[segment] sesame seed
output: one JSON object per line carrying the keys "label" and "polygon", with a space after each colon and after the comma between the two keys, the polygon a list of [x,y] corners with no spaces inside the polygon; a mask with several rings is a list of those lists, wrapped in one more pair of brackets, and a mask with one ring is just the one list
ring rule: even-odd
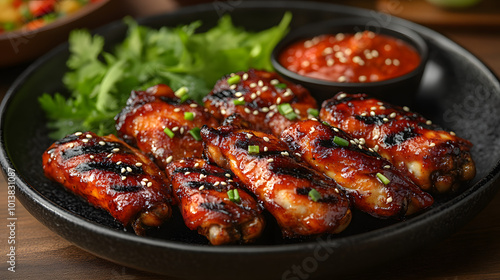
{"label": "sesame seed", "polygon": [[393,64],[392,63],[391,59],[387,58],[386,60],[385,58],[385,64],[389,66],[389,65]]}
{"label": "sesame seed", "polygon": [[258,86],[261,87],[265,86],[264,85],[263,81],[261,80],[258,81]]}
{"label": "sesame seed", "polygon": [[184,163],[186,161],[184,160],[180,160],[180,163]]}
{"label": "sesame seed", "polygon": [[237,99],[240,101],[244,101],[244,97],[241,97]]}
{"label": "sesame seed", "polygon": [[277,108],[277,106],[276,105],[272,105],[268,108],[272,110],[273,110]]}
{"label": "sesame seed", "polygon": [[396,116],[396,112],[391,113],[389,116],[391,118],[395,118]]}
{"label": "sesame seed", "polygon": [[126,171],[126,169],[125,168],[121,168],[120,173],[125,173]]}
{"label": "sesame seed", "polygon": [[248,133],[246,135],[248,139],[250,139],[254,136],[252,134]]}
{"label": "sesame seed", "polygon": [[339,62],[344,63],[348,62],[346,61],[348,60],[344,57],[340,57],[339,60]]}
{"label": "sesame seed", "polygon": [[126,176],[122,176],[121,178],[122,182],[124,179],[125,181],[127,177]]}
{"label": "sesame seed", "polygon": [[377,102],[377,105],[383,105],[385,103],[381,102]]}
{"label": "sesame seed", "polygon": [[310,120],[317,121],[319,120],[314,117],[311,117]]}
{"label": "sesame seed", "polygon": [[194,167],[196,168],[199,167],[200,164],[198,163],[199,162],[195,163]]}
{"label": "sesame seed", "polygon": [[373,57],[378,57],[379,55],[378,51],[377,50],[373,50],[372,49],[371,54]]}
{"label": "sesame seed", "polygon": [[237,86],[238,85],[234,84],[230,86],[230,89],[234,90],[235,88],[236,90]]}
{"label": "sesame seed", "polygon": [[275,161],[273,160],[275,159],[270,158],[266,161],[270,163]]}
{"label": "sesame seed", "polygon": [[281,151],[281,155],[285,156],[289,156],[289,153],[286,151],[282,152]]}
{"label": "sesame seed", "polygon": [[229,183],[233,183],[234,181],[231,179],[228,180]]}
{"label": "sesame seed", "polygon": [[369,148],[369,151],[373,152],[375,151],[371,148]]}
{"label": "sesame seed", "polygon": [[433,143],[430,143],[429,146],[431,147],[433,147],[437,144]]}
{"label": "sesame seed", "polygon": [[334,51],[337,52],[340,50],[340,46],[338,45],[334,45],[333,48]]}
{"label": "sesame seed", "polygon": [[116,148],[112,149],[112,152],[118,152],[121,150],[119,148]]}
{"label": "sesame seed", "polygon": [[449,135],[456,136],[456,133],[452,131],[448,132],[451,134]]}
{"label": "sesame seed", "polygon": [[362,76],[358,76],[360,77],[358,78],[360,82],[365,82],[367,79],[367,77],[363,75],[360,75]]}
{"label": "sesame seed", "polygon": [[200,179],[205,179],[207,176],[203,174],[200,174]]}
{"label": "sesame seed", "polygon": [[128,172],[132,172],[133,171],[131,167],[127,167],[126,169]]}
{"label": "sesame seed", "polygon": [[92,135],[88,134],[87,133],[86,138],[91,139],[92,137]]}
{"label": "sesame seed", "polygon": [[258,85],[256,83],[252,83],[248,86],[250,86],[250,88],[254,88]]}
{"label": "sesame seed", "polygon": [[229,178],[231,178],[231,174],[227,173],[224,175]]}
{"label": "sesame seed", "polygon": [[266,117],[269,118],[273,117],[275,114],[276,113],[272,111],[268,113]]}
{"label": "sesame seed", "polygon": [[185,172],[184,175],[186,175],[186,176],[190,174],[192,172]]}
{"label": "sesame seed", "polygon": [[361,39],[363,35],[362,32],[357,32],[356,34],[355,32],[354,38],[357,40]]}
{"label": "sesame seed", "polygon": [[305,48],[309,48],[313,46],[314,45],[312,41],[311,40],[307,40],[304,42],[304,46]]}
{"label": "sesame seed", "polygon": [[384,169],[390,169],[391,166],[390,165],[386,165],[385,164]]}
{"label": "sesame seed", "polygon": [[388,122],[390,120],[387,118],[383,118],[384,123],[385,122]]}
{"label": "sesame seed", "polygon": [[148,182],[147,185],[147,187],[150,187],[154,184],[152,182]]}
{"label": "sesame seed", "polygon": [[334,52],[333,49],[334,48],[328,47],[324,49],[322,54],[325,56],[333,53]]}
{"label": "sesame seed", "polygon": [[74,143],[70,143],[69,146],[69,148],[73,148],[74,147]]}
{"label": "sesame seed", "polygon": [[243,94],[240,92],[236,92],[235,95],[237,97],[241,97]]}
{"label": "sesame seed", "polygon": [[184,129],[185,131],[184,127],[181,127],[180,130],[180,134],[184,134]]}
{"label": "sesame seed", "polygon": [[242,78],[244,81],[248,79],[248,73],[244,73],[242,77]]}
{"label": "sesame seed", "polygon": [[378,107],[374,107],[374,106],[369,109],[373,111],[376,110],[377,108]]}
{"label": "sesame seed", "polygon": [[263,140],[267,142],[268,142],[271,140],[267,137],[263,137]]}
{"label": "sesame seed", "polygon": [[112,157],[113,154],[111,153],[107,155],[106,158],[108,158]]}
{"label": "sesame seed", "polygon": [[264,147],[264,151],[267,152],[268,151],[268,147],[266,147],[268,146]]}
{"label": "sesame seed", "polygon": [[137,162],[135,165],[135,166],[140,167],[143,165],[141,162]]}
{"label": "sesame seed", "polygon": [[347,80],[345,76],[340,76],[337,81],[343,83],[341,82],[346,82],[346,80]]}
{"label": "sesame seed", "polygon": [[190,104],[191,109],[192,108],[195,108],[199,106],[197,105],[199,104],[194,103]]}
{"label": "sesame seed", "polygon": [[82,139],[83,144],[84,143],[86,143],[90,140],[86,139]]}
{"label": "sesame seed", "polygon": [[339,192],[338,188],[336,188],[334,189],[336,193],[340,193]]}
{"label": "sesame seed", "polygon": [[340,52],[336,52],[335,55],[335,57],[340,58],[344,56],[344,53]]}
{"label": "sesame seed", "polygon": [[259,111],[258,110],[254,110],[253,113],[253,115],[258,115],[259,113]]}
{"label": "sesame seed", "polygon": [[403,109],[404,111],[409,112],[410,110],[410,108],[406,106],[404,106]]}
{"label": "sesame seed", "polygon": [[350,143],[354,145],[356,145],[356,142],[354,140],[350,140]]}
{"label": "sesame seed", "polygon": [[392,197],[388,197],[387,199],[387,203],[391,203],[393,200],[393,198]]}
{"label": "sesame seed", "polygon": [[278,97],[276,101],[277,104],[280,104],[281,102],[281,97]]}
{"label": "sesame seed", "polygon": [[280,83],[281,82],[277,79],[274,79],[270,81],[271,85],[276,85]]}
{"label": "sesame seed", "polygon": [[145,186],[146,184],[146,182],[142,181],[141,180],[141,185]]}
{"label": "sesame seed", "polygon": [[203,185],[199,187],[199,189],[200,191],[204,189],[206,187]]}
{"label": "sesame seed", "polygon": [[260,110],[265,113],[269,112],[269,108],[268,107],[264,107]]}
{"label": "sesame seed", "polygon": [[218,181],[214,183],[214,186],[217,186],[221,183]]}
{"label": "sesame seed", "polygon": [[255,99],[257,97],[256,93],[252,93],[250,97],[252,98],[250,99]]}
{"label": "sesame seed", "polygon": [[352,50],[350,48],[346,48],[345,50],[345,54],[349,55],[348,56],[352,54]]}
{"label": "sesame seed", "polygon": [[177,126],[171,129],[173,132],[180,130],[179,129],[179,127]]}
{"label": "sesame seed", "polygon": [[363,147],[360,143],[358,146],[359,149],[363,149]]}
{"label": "sesame seed", "polygon": [[146,181],[145,182],[149,181],[148,178],[143,178],[142,181]]}
{"label": "sesame seed", "polygon": [[335,132],[339,132],[339,129],[334,127],[333,129]]}
{"label": "sesame seed", "polygon": [[426,125],[431,125],[432,123],[432,121],[431,120],[427,120],[426,123]]}
{"label": "sesame seed", "polygon": [[251,112],[252,111],[248,108],[244,108],[245,113],[250,114]]}
{"label": "sesame seed", "polygon": [[338,41],[340,41],[344,39],[345,37],[346,36],[342,33],[338,33],[337,35],[336,33],[335,39]]}
{"label": "sesame seed", "polygon": [[220,184],[224,186],[228,185],[227,184],[226,182],[221,182]]}
{"label": "sesame seed", "polygon": [[182,110],[180,108],[176,108],[175,107],[174,112],[179,112]]}
{"label": "sesame seed", "polygon": [[379,109],[381,110],[385,110],[387,108],[384,106],[380,106]]}
{"label": "sesame seed", "polygon": [[333,66],[335,62],[333,58],[329,58],[327,61],[327,66]]}
{"label": "sesame seed", "polygon": [[374,151],[377,152],[378,152],[379,148],[378,144],[377,146],[376,144],[373,148]]}
{"label": "sesame seed", "polygon": [[398,66],[400,65],[400,61],[397,59],[393,59],[393,65]]}
{"label": "sesame seed", "polygon": [[84,133],[80,132],[75,132],[74,135],[76,136],[80,136]]}
{"label": "sesame seed", "polygon": [[367,142],[366,141],[364,138],[360,138],[359,141],[360,144],[363,145]]}
{"label": "sesame seed", "polygon": [[94,159],[94,155],[90,155],[90,159]]}
{"label": "sesame seed", "polygon": [[263,91],[266,91],[270,88],[268,86],[264,86],[260,89]]}
{"label": "sesame seed", "polygon": [[361,112],[361,116],[367,116],[367,112],[363,112],[362,114]]}
{"label": "sesame seed", "polygon": [[377,114],[373,111],[371,111],[370,114],[371,116],[375,116]]}

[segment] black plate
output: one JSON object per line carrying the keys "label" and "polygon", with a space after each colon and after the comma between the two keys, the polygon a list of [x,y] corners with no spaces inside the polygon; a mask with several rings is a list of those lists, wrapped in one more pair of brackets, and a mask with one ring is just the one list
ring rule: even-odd
{"label": "black plate", "polygon": [[[474,56],[442,35],[421,26],[396,18],[370,11],[334,5],[303,2],[251,2],[231,1],[224,4],[220,2],[183,9],[171,14],[144,19],[140,23],[155,27],[165,25],[174,26],[202,19],[206,27],[213,26],[223,11],[231,13],[235,23],[253,30],[259,30],[277,24],[286,10],[294,12],[293,28],[307,23],[335,18],[359,16],[370,17],[380,24],[393,21],[412,29],[424,37],[429,46],[429,59],[415,109],[441,125],[472,141],[474,145],[472,153],[477,165],[477,177],[458,194],[452,197],[440,197],[429,211],[402,222],[380,221],[355,213],[352,225],[343,234],[302,241],[283,241],[271,223],[261,243],[248,246],[208,246],[203,239],[185,229],[177,218],[161,230],[153,233],[153,237],[139,237],[125,231],[107,214],[90,206],[45,178],[41,166],[41,153],[53,142],[47,137],[46,121],[37,100],[42,93],[63,90],[61,78],[66,70],[65,62],[69,54],[67,45],[61,46],[36,62],[18,78],[2,102],[0,126],[1,142],[0,158],[3,169],[13,168],[16,174],[17,196],[30,213],[53,231],[80,247],[100,257],[131,267],[177,277],[196,279],[206,278],[215,279],[304,279],[294,268],[307,276],[334,275],[362,269],[408,253],[445,237],[467,222],[483,208],[498,189],[496,182],[500,175],[500,133],[497,127],[500,122],[500,85],[498,79]],[[106,37],[109,47],[123,38],[126,27],[119,22],[98,31]]]}

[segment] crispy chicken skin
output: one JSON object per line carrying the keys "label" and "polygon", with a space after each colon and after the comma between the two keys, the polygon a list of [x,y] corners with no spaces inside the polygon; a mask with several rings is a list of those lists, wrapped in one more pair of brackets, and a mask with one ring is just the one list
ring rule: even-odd
{"label": "crispy chicken skin", "polygon": [[469,152],[472,146],[470,142],[458,137],[452,132],[448,132],[440,128],[419,114],[412,112],[406,107],[400,107],[372,98],[365,94],[350,94],[340,93],[323,103],[320,116],[322,120],[347,132],[356,138],[363,139],[369,147],[391,162],[395,167],[404,172],[419,186],[424,190],[436,193],[444,193],[456,190],[462,182],[473,179],[475,175],[475,165]]}
{"label": "crispy chicken skin", "polygon": [[[169,177],[172,181],[173,192],[178,202],[185,224],[192,230],[197,230],[201,234],[207,237],[211,244],[216,245],[235,243],[248,243],[253,241],[261,235],[265,225],[261,207],[254,198],[241,188],[241,182],[231,174],[231,172],[211,164],[201,159],[187,159],[174,162],[168,165],[166,170]],[[239,199],[230,200],[228,194],[229,190],[237,190]]]}
{"label": "crispy chicken skin", "polygon": [[[324,173],[333,179],[345,189],[352,201],[354,207],[375,217],[382,218],[392,217],[396,218],[414,213],[432,205],[433,201],[432,196],[424,192],[408,178],[395,169],[391,164],[376,153],[368,150],[364,145],[340,129],[324,124],[316,120],[306,120],[295,123],[282,133],[281,140],[288,144],[288,147],[316,170]],[[385,183],[378,177],[382,175],[390,181]]]}
{"label": "crispy chicken skin", "polygon": [[[278,104],[289,103],[297,115],[296,120],[304,119],[308,118],[308,109],[317,109],[317,102],[306,89],[299,85],[296,85],[284,80],[275,73],[260,70],[250,69],[249,71],[235,73],[224,77],[216,83],[212,91],[204,99],[205,106],[214,117],[221,121],[231,115],[236,113],[240,115],[252,125],[252,129],[269,133],[279,136],[282,131],[291,124],[295,120],[290,120],[278,112]],[[228,82],[228,80],[237,75],[241,79],[236,83]],[[244,103],[239,105],[238,101]]]}
{"label": "crispy chicken skin", "polygon": [[117,220],[125,226],[132,226],[136,234],[143,235],[147,227],[158,227],[171,216],[171,206],[172,200],[170,182],[155,164],[143,154],[112,135],[100,137],[91,132],[71,134],[51,145],[42,156],[45,176],[61,184],[70,191],[84,198],[91,204],[107,211]]}
{"label": "crispy chicken skin", "polygon": [[[150,88],[145,91],[133,91],[127,102],[127,106],[116,116],[116,128],[119,136],[129,143],[137,147],[148,155],[153,158],[160,168],[164,169],[168,163],[174,160],[190,157],[201,157],[203,150],[203,143],[193,138],[189,131],[196,127],[201,128],[202,125],[217,126],[219,122],[211,116],[202,106],[197,105],[194,101],[190,100],[183,102],[175,95],[173,90],[166,85],[161,84]],[[194,120],[188,120],[185,117],[185,112],[189,112],[194,113]],[[169,129],[174,133],[174,137],[170,138],[165,132],[165,128]]]}
{"label": "crispy chicken skin", "polygon": [[[297,161],[288,151],[286,144],[270,134],[228,126],[220,127],[216,129],[203,126],[201,134],[206,146],[205,152],[208,158],[220,166],[231,170],[257,198],[276,219],[285,237],[291,237],[310,236],[325,233],[339,233],[347,227],[351,219],[350,203],[345,194],[333,180],[315,171],[303,163]],[[249,146],[259,146],[259,152],[255,154],[249,151]]]}

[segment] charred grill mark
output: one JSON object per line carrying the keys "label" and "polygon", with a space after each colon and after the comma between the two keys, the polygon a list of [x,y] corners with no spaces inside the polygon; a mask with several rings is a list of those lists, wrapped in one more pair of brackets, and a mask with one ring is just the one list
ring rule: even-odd
{"label": "charred grill mark", "polygon": [[371,152],[370,150],[365,149],[361,149],[356,145],[349,144],[349,146],[345,147],[335,144],[332,139],[320,139],[322,140],[318,140],[321,147],[332,149],[336,149],[340,148],[347,149],[353,151],[354,151],[368,155],[368,156],[379,157],[379,154],[375,152]]}
{"label": "charred grill mark", "polygon": [[55,142],[56,145],[64,144],[70,142],[74,141],[80,138],[78,137],[80,136],[74,135],[76,134],[73,134],[69,135]]}
{"label": "charred grill mark", "polygon": [[373,124],[377,125],[381,125],[385,123],[383,119],[387,119],[387,117],[388,116],[384,115],[368,116],[354,115],[355,119],[363,122],[368,125],[373,125]]}
{"label": "charred grill mark", "polygon": [[362,100],[361,98],[357,98],[350,96],[345,97],[340,99],[336,98],[329,99],[331,100],[326,101],[326,104],[322,107],[328,108],[334,106],[351,101],[356,100]]}
{"label": "charred grill mark", "polygon": [[199,206],[205,209],[213,211],[220,212],[227,215],[231,215],[230,214],[225,208],[225,203],[223,202],[217,203],[207,202],[203,202],[205,203],[201,203]]}
{"label": "charred grill mark", "polygon": [[114,162],[86,162],[78,165],[75,170],[79,172],[87,172],[93,170],[98,170],[111,172],[119,174],[125,176],[130,175],[134,175],[143,174],[142,168],[133,165],[123,164],[123,163],[119,165]]}
{"label": "charred grill mark", "polygon": [[[330,203],[334,204],[338,202],[338,198],[335,196],[325,195],[327,196],[322,196],[321,198],[317,200],[317,202],[326,203]],[[303,188],[298,188],[295,190],[296,194],[301,195],[308,196],[310,191],[313,189],[310,187],[301,187]]]}
{"label": "charred grill mark", "polygon": [[313,182],[314,177],[312,172],[308,169],[302,166],[298,165],[293,165],[285,166],[282,164],[278,164],[270,163],[269,165],[269,169],[270,171],[280,175],[286,175],[294,177],[300,179],[305,179],[310,180]]}
{"label": "charred grill mark", "polygon": [[296,188],[295,190],[296,194],[301,195],[308,195],[309,193],[312,189],[311,187],[303,187],[301,188]]}
{"label": "charred grill mark", "polygon": [[110,186],[111,189],[117,192],[137,192],[143,189],[143,186],[137,185],[130,186],[118,185],[113,185],[115,186]]}
{"label": "charred grill mark", "polygon": [[184,173],[188,172],[191,173],[202,174],[206,176],[214,176],[222,178],[225,177],[225,174],[230,174],[230,172],[210,172],[206,169],[201,168],[185,167],[179,167],[181,168],[176,168],[173,172],[173,174],[180,173]]}
{"label": "charred grill mark", "polygon": [[218,192],[223,192],[227,190],[228,189],[224,188],[220,183],[218,186],[215,186],[214,184],[206,182],[194,181],[189,181],[187,182],[183,185],[193,189],[200,189],[202,186],[204,190],[214,190]]}
{"label": "charred grill mark", "polygon": [[406,141],[419,135],[420,134],[416,133],[412,127],[406,127],[405,129],[399,132],[391,134],[385,136],[383,140],[386,145],[389,146],[399,145]]}
{"label": "charred grill mark", "polygon": [[179,105],[181,104],[181,100],[177,98],[173,98],[162,96],[160,96],[159,99],[164,102],[168,104],[175,105]]}
{"label": "charred grill mark", "polygon": [[212,94],[208,96],[208,98],[213,100],[218,99],[222,100],[230,98],[235,98],[235,96],[236,90],[230,89],[226,89],[218,92],[215,92]]}
{"label": "charred grill mark", "polygon": [[[67,160],[74,157],[86,154],[90,154],[109,153],[113,152],[113,149],[118,148],[123,148],[121,147],[123,146],[118,143],[112,142],[105,142],[105,144],[103,145],[98,144],[90,146],[78,146],[63,151],[61,155],[64,160]],[[123,149],[122,152],[123,154]]]}

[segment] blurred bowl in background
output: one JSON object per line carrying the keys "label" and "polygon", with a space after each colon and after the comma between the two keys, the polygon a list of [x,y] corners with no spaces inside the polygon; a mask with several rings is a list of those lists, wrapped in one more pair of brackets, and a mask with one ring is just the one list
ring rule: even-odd
{"label": "blurred bowl in background", "polygon": [[6,67],[11,66],[32,60],[44,54],[59,44],[66,41],[71,30],[78,28],[95,28],[103,24],[117,19],[123,16],[120,6],[121,1],[115,0],[103,0],[86,6],[71,14],[58,19],[51,23],[31,31],[16,30],[0,34],[0,67]]}
{"label": "blurred bowl in background", "polygon": [[[405,105],[412,103],[417,92],[425,67],[428,56],[428,47],[423,38],[415,32],[393,22],[389,22],[383,26],[373,24],[373,19],[367,18],[353,18],[346,20],[333,20],[305,25],[292,31],[277,45],[272,54],[272,63],[276,71],[285,78],[308,88],[316,99],[321,102],[332,97],[337,93],[342,91],[348,93],[366,93],[376,97],[396,104]],[[418,53],[419,59],[414,69],[404,74],[384,80],[370,81],[369,75],[363,75],[364,82],[357,81],[353,82],[344,78],[328,80],[312,77],[309,73],[305,74],[290,70],[281,63],[280,55],[290,46],[304,40],[310,40],[324,34],[334,35],[339,34],[355,34],[363,31],[370,31],[376,35],[385,35],[390,38],[404,42]],[[361,53],[357,58],[363,57],[362,65],[371,63]],[[360,45],[359,50],[352,50],[352,56],[365,47]],[[402,65],[405,61],[403,56],[397,63]],[[351,56],[352,61],[346,61],[346,63],[358,64]],[[301,59],[301,54],[296,54],[297,59]],[[337,53],[328,52],[336,57]],[[320,54],[317,50],[318,56],[325,55],[325,53]],[[336,67],[333,63],[328,67]]]}

